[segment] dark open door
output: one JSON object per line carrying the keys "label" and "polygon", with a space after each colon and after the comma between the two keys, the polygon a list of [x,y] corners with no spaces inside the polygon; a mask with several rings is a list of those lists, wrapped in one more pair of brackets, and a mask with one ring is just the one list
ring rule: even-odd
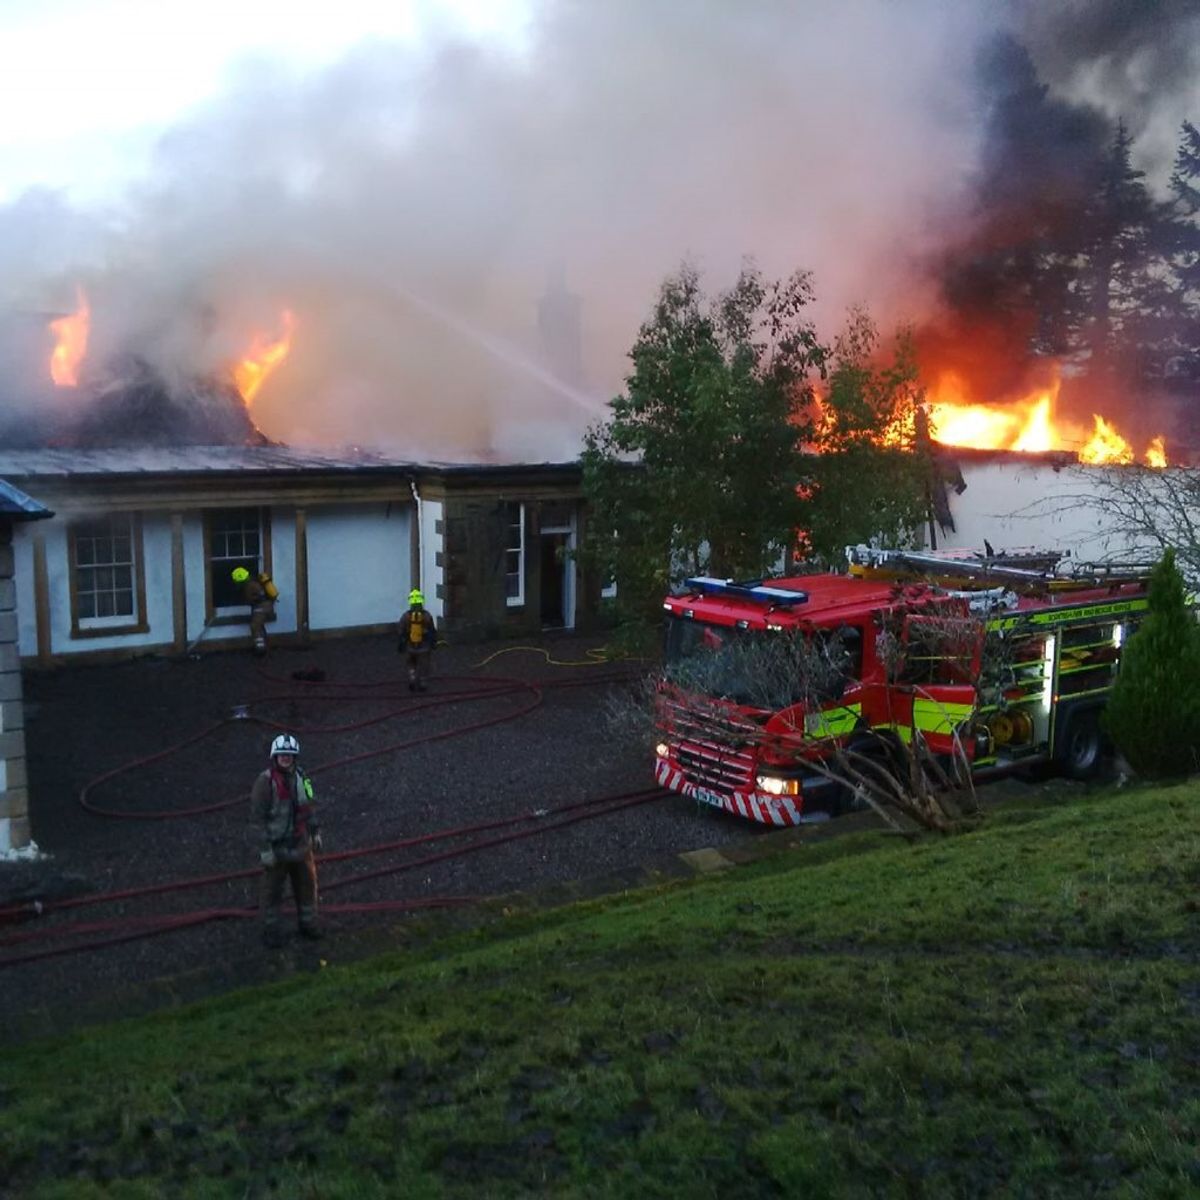
{"label": "dark open door", "polygon": [[565,553],[568,535],[564,533],[544,533],[540,539],[540,612],[542,628],[562,628],[565,624],[565,576],[567,565]]}

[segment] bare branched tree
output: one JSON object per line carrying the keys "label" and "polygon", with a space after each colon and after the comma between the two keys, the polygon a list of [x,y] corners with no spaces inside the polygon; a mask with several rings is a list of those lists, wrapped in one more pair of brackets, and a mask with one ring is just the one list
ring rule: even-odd
{"label": "bare branched tree", "polygon": [[1114,563],[1140,562],[1148,565],[1158,561],[1167,548],[1174,549],[1179,569],[1191,586],[1200,585],[1200,469],[1185,467],[1153,468],[1132,464],[1117,466],[1072,468],[1065,487],[1008,515],[1008,520],[1040,523],[1052,515],[1059,521],[1072,514],[1085,519],[1090,544],[1100,549],[1083,555]]}

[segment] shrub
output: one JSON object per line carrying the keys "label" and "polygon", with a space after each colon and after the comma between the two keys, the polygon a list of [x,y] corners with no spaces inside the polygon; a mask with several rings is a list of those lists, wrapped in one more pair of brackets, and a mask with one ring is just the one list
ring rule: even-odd
{"label": "shrub", "polygon": [[1151,575],[1148,616],[1124,648],[1120,669],[1104,717],[1105,729],[1136,772],[1152,779],[1183,775],[1200,769],[1200,628],[1189,605],[1183,579],[1175,564],[1174,552],[1168,549]]}

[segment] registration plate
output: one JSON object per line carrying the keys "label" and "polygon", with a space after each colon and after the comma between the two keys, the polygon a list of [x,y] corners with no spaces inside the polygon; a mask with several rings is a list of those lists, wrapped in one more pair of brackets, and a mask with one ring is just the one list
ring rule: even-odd
{"label": "registration plate", "polygon": [[695,798],[698,802],[719,808],[724,808],[724,800],[722,796],[717,793],[706,788],[697,786],[694,791]]}

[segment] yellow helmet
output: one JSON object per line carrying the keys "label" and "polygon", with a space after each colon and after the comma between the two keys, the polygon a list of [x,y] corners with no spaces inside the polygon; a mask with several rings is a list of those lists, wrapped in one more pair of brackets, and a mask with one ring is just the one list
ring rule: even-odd
{"label": "yellow helmet", "polygon": [[248,569],[242,566],[233,569],[231,576],[234,582],[239,583],[243,583],[249,579],[250,573]]}
{"label": "yellow helmet", "polygon": [[423,605],[424,600],[423,593],[418,589],[414,588],[409,595],[409,606]]}

